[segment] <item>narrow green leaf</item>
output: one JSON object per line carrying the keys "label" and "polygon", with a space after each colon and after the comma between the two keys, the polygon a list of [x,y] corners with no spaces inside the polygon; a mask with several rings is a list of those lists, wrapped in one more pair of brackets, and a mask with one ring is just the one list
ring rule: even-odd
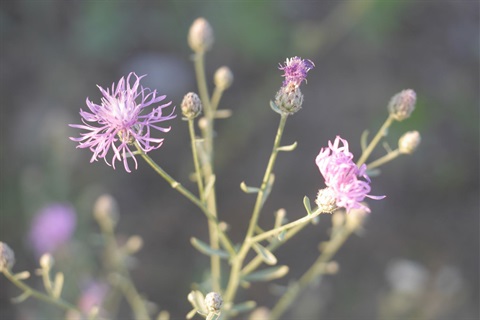
{"label": "narrow green leaf", "polygon": [[19,296],[11,299],[11,302],[14,303],[20,303],[28,299],[31,295],[31,293],[26,291]]}
{"label": "narrow green leaf", "polygon": [[267,249],[261,245],[257,243],[253,243],[253,248],[266,264],[271,265],[275,265],[277,262],[277,258]]}
{"label": "narrow green leaf", "polygon": [[361,136],[360,141],[361,148],[362,152],[367,148],[367,140],[369,132],[368,130],[364,130]]}
{"label": "narrow green leaf", "polygon": [[268,181],[267,182],[263,195],[262,200],[262,207],[263,205],[267,199],[272,189],[275,179],[275,175],[272,173],[271,173]]}
{"label": "narrow green leaf", "polygon": [[196,309],[192,309],[186,316],[186,319],[191,319],[196,315],[197,311]]}
{"label": "narrow green leaf", "polygon": [[311,215],[312,214],[311,203],[310,205],[310,200],[306,195],[303,200],[304,205],[308,215]]}
{"label": "narrow green leaf", "polygon": [[56,273],[53,285],[52,295],[53,297],[58,299],[60,296],[63,288],[64,280],[64,274],[61,272],[57,272],[59,273]]}
{"label": "narrow green leaf", "polygon": [[[190,303],[191,303],[195,311],[203,314],[207,314],[208,312],[204,302],[204,295],[198,290],[192,290],[188,295],[188,299]],[[192,313],[191,311],[189,314]]]}
{"label": "narrow green leaf", "polygon": [[258,271],[249,274],[243,277],[243,280],[248,281],[269,281],[280,278],[286,275],[289,271],[289,267],[284,265],[282,266],[277,266],[268,268]]}
{"label": "narrow green leaf", "polygon": [[258,193],[260,189],[255,187],[250,187],[245,184],[245,182],[241,182],[240,186],[241,190],[245,192],[246,193]]}
{"label": "narrow green leaf", "polygon": [[288,231],[284,230],[282,231],[278,234],[277,238],[279,241],[283,241],[287,232]]}
{"label": "narrow green leaf", "polygon": [[277,150],[278,151],[293,151],[297,146],[297,142],[294,142],[293,144],[285,146],[278,147]]}
{"label": "narrow green leaf", "polygon": [[369,176],[367,177],[375,177],[380,175],[381,174],[381,170],[377,168],[375,168],[373,169],[368,170],[367,168],[366,174]]}
{"label": "narrow green leaf", "polygon": [[14,275],[14,278],[18,280],[24,280],[29,278],[30,276],[30,272],[28,271],[24,271],[20,272]]}
{"label": "narrow green leaf", "polygon": [[229,258],[229,253],[223,250],[211,248],[209,245],[194,237],[193,236],[190,240],[193,247],[194,247],[202,253],[206,255],[211,256],[216,255],[220,257],[220,258],[227,259]]}
{"label": "narrow green leaf", "polygon": [[214,118],[218,119],[222,119],[229,118],[232,114],[232,110],[228,109],[223,109],[219,110],[216,110],[214,116]]}
{"label": "narrow green leaf", "polygon": [[278,107],[273,101],[270,101],[270,106],[273,111],[279,114],[282,114],[281,110]]}
{"label": "narrow green leaf", "polygon": [[275,212],[275,216],[274,229],[281,227],[285,222],[286,211],[283,207]]}
{"label": "narrow green leaf", "polygon": [[211,175],[205,187],[204,196],[205,200],[206,199],[208,198],[210,193],[214,187],[216,179],[216,177],[215,175]]}

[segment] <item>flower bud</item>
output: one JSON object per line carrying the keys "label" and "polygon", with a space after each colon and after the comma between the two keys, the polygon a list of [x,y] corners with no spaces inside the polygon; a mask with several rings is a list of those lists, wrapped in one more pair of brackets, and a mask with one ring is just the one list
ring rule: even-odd
{"label": "flower bud", "polygon": [[348,214],[346,216],[346,226],[348,229],[353,231],[358,229],[362,227],[364,221],[368,216],[368,210],[364,209],[369,207],[366,207],[366,203],[362,203],[365,207],[365,208],[355,208],[350,210]]}
{"label": "flower bud", "polygon": [[54,260],[51,254],[50,253],[46,253],[42,255],[39,262],[42,269],[51,269],[54,264]]}
{"label": "flower bud", "polygon": [[275,96],[275,103],[278,108],[282,113],[287,114],[293,114],[300,110],[303,102],[304,97],[299,87],[294,84],[296,83],[290,82],[286,86],[282,86]]}
{"label": "flower bud", "polygon": [[116,200],[110,195],[104,194],[97,199],[94,205],[93,214],[98,223],[104,228],[113,229],[117,222],[118,222],[119,218],[118,208]]}
{"label": "flower bud", "polygon": [[327,187],[328,188],[320,189],[318,192],[315,202],[321,211],[327,213],[331,213],[337,208],[336,201],[335,193],[331,188]]}
{"label": "flower bud", "polygon": [[183,116],[188,119],[193,119],[199,115],[202,110],[202,104],[200,99],[197,94],[193,92],[188,92],[184,97],[181,104],[181,108]]}
{"label": "flower bud", "polygon": [[220,310],[222,306],[223,302],[223,300],[220,294],[215,292],[209,292],[205,297],[205,304],[207,308],[207,310],[211,313],[218,313]]}
{"label": "flower bud", "polygon": [[6,271],[11,269],[15,263],[15,258],[13,250],[5,243],[0,241],[0,272]]}
{"label": "flower bud", "polygon": [[388,106],[388,110],[395,120],[402,121],[410,117],[411,113],[415,110],[416,97],[416,93],[412,89],[408,89],[400,92],[393,96],[390,101]]}
{"label": "flower bud", "polygon": [[217,87],[222,90],[225,90],[230,87],[233,81],[233,75],[231,71],[228,67],[224,66],[223,66],[216,70],[216,71],[214,75],[214,82]]}
{"label": "flower bud", "polygon": [[418,131],[411,131],[407,132],[399,139],[398,146],[400,153],[405,154],[412,154],[416,149],[420,143],[421,139],[420,135]]}
{"label": "flower bud", "polygon": [[207,20],[203,18],[197,18],[193,23],[190,28],[188,36],[188,41],[189,45],[194,52],[198,53],[202,53],[208,51],[212,47],[214,40],[213,30]]}

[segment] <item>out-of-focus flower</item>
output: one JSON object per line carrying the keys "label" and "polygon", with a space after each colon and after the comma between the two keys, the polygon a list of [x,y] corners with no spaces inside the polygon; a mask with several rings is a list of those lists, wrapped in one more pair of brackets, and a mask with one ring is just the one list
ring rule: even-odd
{"label": "out-of-focus flower", "polygon": [[[110,89],[105,89],[97,85],[103,95],[100,105],[94,103],[87,98],[86,103],[91,112],[80,110],[83,125],[70,124],[71,127],[82,129],[88,132],[82,133],[80,138],[71,137],[70,139],[79,143],[78,148],[89,148],[93,153],[90,163],[102,157],[109,166],[110,164],[106,157],[111,148],[113,151],[112,164],[115,169],[115,160],[123,161],[125,169],[129,173],[128,158],[132,157],[137,169],[137,162],[131,147],[136,142],[144,153],[159,148],[165,139],[152,137],[150,132],[154,129],[167,133],[171,127],[162,127],[157,124],[175,118],[174,111],[167,115],[163,115],[163,108],[170,106],[171,102],[158,106],[146,114],[140,114],[144,109],[165,99],[165,95],[157,96],[157,92],[140,86],[140,81],[144,76],[138,77],[133,71],[126,79],[122,77],[115,88],[115,82]],[[130,82],[132,76],[136,77],[132,86]],[[98,126],[90,125],[97,122]]]}
{"label": "out-of-focus flower", "polygon": [[400,139],[398,144],[400,153],[407,154],[412,154],[417,148],[421,141],[421,137],[418,131],[409,131],[402,135]]}
{"label": "out-of-focus flower", "polygon": [[424,266],[417,262],[404,259],[398,259],[390,262],[386,270],[386,277],[393,290],[398,292],[418,295],[425,289],[429,278],[429,272]]}
{"label": "out-of-focus flower", "polygon": [[31,245],[37,257],[38,257],[47,252],[53,252],[71,239],[76,225],[76,213],[73,207],[67,204],[55,203],[47,206],[37,212],[33,218],[28,238]]}
{"label": "out-of-focus flower", "polygon": [[[347,141],[337,136],[333,144],[330,140],[328,143],[328,148],[322,148],[316,159],[316,163],[325,181],[326,186],[334,191],[337,207],[344,207],[348,212],[352,209],[362,209],[370,213],[370,209],[361,203],[365,197],[368,197],[377,200],[384,198],[386,196],[374,196],[367,194],[371,191],[370,184],[370,180],[366,173],[366,165],[364,164],[359,168],[353,161],[353,154],[349,152],[348,143]],[[363,178],[366,180],[359,180]]]}
{"label": "out-of-focus flower", "polygon": [[82,292],[80,297],[78,301],[78,306],[81,311],[86,314],[90,312],[93,307],[100,307],[102,304],[108,292],[108,286],[104,283],[92,281],[87,284]]}
{"label": "out-of-focus flower", "polygon": [[204,18],[200,17],[195,20],[191,26],[189,31],[188,38],[188,43],[192,50],[198,53],[203,53],[209,50],[212,46],[214,42],[214,35],[213,30],[211,26],[208,21]]}
{"label": "out-of-focus flower", "polygon": [[287,58],[284,65],[280,64],[279,69],[284,71],[284,75],[285,79],[284,78],[283,86],[287,86],[289,83],[293,83],[296,87],[300,86],[302,82],[306,79],[308,71],[315,67],[314,63],[310,60],[306,59],[302,59],[296,56],[291,58]]}
{"label": "out-of-focus flower", "polygon": [[217,87],[222,90],[225,90],[231,86],[233,82],[233,74],[230,69],[226,66],[221,66],[223,67],[218,68],[215,73],[214,76],[214,82]]}

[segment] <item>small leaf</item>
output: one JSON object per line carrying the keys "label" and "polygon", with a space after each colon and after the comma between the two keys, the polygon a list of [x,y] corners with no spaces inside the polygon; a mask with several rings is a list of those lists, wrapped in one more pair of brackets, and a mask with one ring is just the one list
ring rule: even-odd
{"label": "small leaf", "polygon": [[191,319],[196,315],[197,311],[196,309],[192,309],[186,316],[186,319]]}
{"label": "small leaf", "polygon": [[289,271],[289,267],[284,265],[282,266],[277,266],[268,268],[258,271],[249,274],[243,277],[243,280],[248,281],[269,281],[280,278],[286,275]]}
{"label": "small leaf", "polygon": [[20,303],[28,299],[31,295],[31,293],[25,291],[19,296],[11,299],[11,302],[14,303]]}
{"label": "small leaf", "polygon": [[288,231],[284,230],[282,231],[278,234],[277,238],[279,241],[283,241],[287,232]]}
{"label": "small leaf", "polygon": [[285,222],[286,211],[283,207],[275,212],[275,218],[274,229],[281,227]]}
{"label": "small leaf", "polygon": [[246,193],[258,193],[260,189],[255,187],[250,187],[245,184],[245,182],[241,182],[240,186],[241,190],[245,192]]}
{"label": "small leaf", "polygon": [[227,259],[230,257],[228,253],[228,252],[218,249],[214,249],[209,246],[209,245],[194,237],[193,236],[190,240],[190,241],[193,247],[194,247],[202,253],[209,256],[213,256],[215,255],[221,257],[219,258]]}
{"label": "small leaf", "polygon": [[170,320],[170,313],[168,311],[164,310],[163,310],[161,311],[160,311],[156,320]]}
{"label": "small leaf", "polygon": [[297,142],[294,142],[293,144],[285,146],[278,147],[277,150],[278,151],[293,151],[297,146]]}
{"label": "small leaf", "polygon": [[268,181],[267,182],[263,195],[262,200],[262,207],[263,205],[267,199],[272,189],[275,179],[275,175],[272,173],[271,173]]}
{"label": "small leaf", "polygon": [[18,280],[24,280],[29,278],[30,276],[30,272],[28,271],[22,271],[24,272],[20,272],[14,275],[14,278]]}
{"label": "small leaf", "polygon": [[214,116],[214,118],[218,119],[222,119],[229,118],[232,114],[232,110],[228,109],[223,109],[219,110],[216,110]]}
{"label": "small leaf", "polygon": [[380,175],[381,174],[381,170],[377,168],[373,168],[375,169],[367,169],[366,173],[368,176],[369,177],[375,177]]}
{"label": "small leaf", "polygon": [[200,291],[196,290],[192,290],[188,295],[188,299],[194,308],[195,311],[197,311],[202,314],[207,314],[208,312],[204,302],[204,297],[203,295]]}
{"label": "small leaf", "polygon": [[210,193],[214,187],[216,179],[216,177],[215,175],[211,175],[205,187],[204,196],[205,200],[206,199],[208,198]]}
{"label": "small leaf", "polygon": [[257,243],[253,243],[253,248],[266,264],[270,265],[274,265],[277,263],[277,259],[269,250]]}
{"label": "small leaf", "polygon": [[369,132],[368,130],[364,130],[361,136],[360,142],[361,146],[362,153],[367,147],[367,140]]}
{"label": "small leaf", "polygon": [[310,200],[306,195],[303,200],[304,205],[308,215],[311,215],[312,214],[311,203],[310,205]]}
{"label": "small leaf", "polygon": [[57,272],[55,278],[53,285],[52,295],[53,297],[58,299],[60,296],[63,288],[64,280],[64,274],[61,272]]}
{"label": "small leaf", "polygon": [[279,114],[282,114],[281,110],[278,107],[273,101],[270,101],[270,106],[273,111]]}
{"label": "small leaf", "polygon": [[233,316],[238,315],[236,314],[247,312],[255,308],[257,304],[256,303],[255,301],[248,301],[234,305],[230,310],[229,313],[230,314]]}

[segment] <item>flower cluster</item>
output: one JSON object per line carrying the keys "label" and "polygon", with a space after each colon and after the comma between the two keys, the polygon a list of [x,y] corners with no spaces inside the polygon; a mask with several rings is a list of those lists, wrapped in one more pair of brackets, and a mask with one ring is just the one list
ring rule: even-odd
{"label": "flower cluster", "polygon": [[[139,77],[133,72],[128,75],[126,81],[123,76],[116,86],[112,85],[111,91],[98,86],[103,96],[100,105],[94,103],[87,98],[86,103],[91,112],[86,112],[81,109],[80,113],[84,125],[73,124],[69,126],[85,130],[87,133],[82,133],[80,138],[69,138],[74,141],[79,142],[78,148],[89,148],[93,153],[91,163],[102,157],[109,166],[110,164],[106,157],[111,148],[113,151],[112,164],[115,169],[115,160],[123,161],[125,169],[129,173],[128,158],[132,157],[137,169],[137,162],[134,156],[135,152],[131,150],[131,146],[135,144],[145,153],[158,148],[162,145],[164,139],[151,137],[151,130],[155,129],[167,133],[171,127],[161,127],[156,124],[175,118],[174,111],[167,115],[163,115],[162,109],[169,106],[171,102],[156,107],[149,114],[140,115],[144,109],[165,99],[165,95],[157,96],[157,92],[140,86],[140,81],[144,76]],[[132,76],[136,78],[133,85],[130,84]],[[98,127],[88,123],[98,123]]]}
{"label": "flower cluster", "polygon": [[[328,148],[322,148],[316,159],[316,163],[325,181],[326,186],[332,191],[335,197],[337,207],[344,207],[348,212],[352,209],[362,209],[370,213],[369,208],[360,203],[367,197],[378,200],[386,196],[374,196],[367,194],[371,191],[370,184],[370,180],[366,173],[366,164],[359,167],[353,162],[353,155],[349,150],[347,141],[337,136],[333,143],[329,140],[328,144]],[[358,178],[364,178],[365,180],[361,180]]]}

